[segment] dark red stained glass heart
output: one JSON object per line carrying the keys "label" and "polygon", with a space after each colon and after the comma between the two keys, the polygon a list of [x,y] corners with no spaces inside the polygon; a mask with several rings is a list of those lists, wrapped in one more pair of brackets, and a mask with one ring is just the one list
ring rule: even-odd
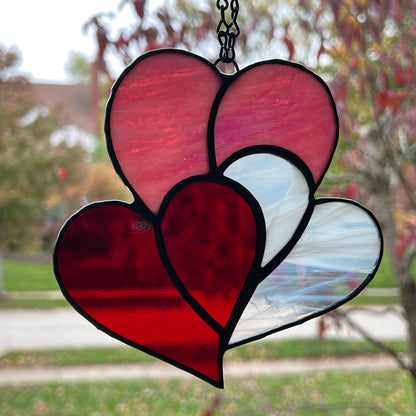
{"label": "dark red stained glass heart", "polygon": [[152,224],[131,209],[127,204],[117,203],[108,203],[97,206],[92,206],[76,215],[65,227],[60,243],[57,257],[61,288],[76,308],[106,332],[132,345],[143,349],[209,379],[217,385],[222,383],[222,366],[219,354],[219,336],[187,303],[173,284],[161,262],[156,245]]}
{"label": "dark red stained glass heart", "polygon": [[256,222],[251,208],[245,199],[233,189],[222,184],[207,182],[198,182],[189,185],[179,191],[170,202],[162,222],[163,235],[168,257],[176,273],[186,289],[205,311],[221,325],[226,326],[232,311],[246,281],[254,259],[257,240],[257,231]]}

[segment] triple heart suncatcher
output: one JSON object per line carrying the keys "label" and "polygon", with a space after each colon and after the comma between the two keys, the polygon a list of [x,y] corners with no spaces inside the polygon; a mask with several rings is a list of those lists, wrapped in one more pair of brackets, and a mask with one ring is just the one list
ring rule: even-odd
{"label": "triple heart suncatcher", "polygon": [[334,309],[357,295],[370,281],[378,268],[382,251],[382,237],[379,225],[371,213],[354,201],[334,198],[315,199],[314,195],[328,168],[338,140],[338,120],[333,99],[326,84],[316,75],[301,65],[279,60],[262,61],[229,75],[222,74],[216,66],[203,58],[181,50],[158,50],[143,55],[125,70],[113,87],[106,114],[105,127],[108,149],[114,168],[134,197],[134,202],[108,201],[93,203],[83,208],[68,220],[59,234],[54,255],[55,273],[63,293],[76,310],[104,332],[130,345],[162,359],[201,378],[218,387],[223,387],[223,356],[226,350],[300,323]]}

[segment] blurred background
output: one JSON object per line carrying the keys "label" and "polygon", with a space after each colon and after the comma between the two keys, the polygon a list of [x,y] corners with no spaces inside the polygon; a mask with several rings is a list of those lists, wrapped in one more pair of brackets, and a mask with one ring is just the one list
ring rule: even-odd
{"label": "blurred background", "polygon": [[[236,42],[236,60],[241,68],[260,60],[279,58],[302,63],[321,75],[331,88],[340,118],[340,141],[333,161],[318,194],[356,199],[372,210],[382,225],[385,242],[385,254],[377,276],[365,292],[345,308],[313,323],[313,330],[303,337],[301,332],[279,342],[253,344],[225,358],[239,363],[254,358],[265,360],[313,359],[325,360],[348,356],[366,357],[369,363],[378,353],[395,365],[395,369],[331,372],[300,372],[291,378],[258,376],[234,381],[220,395],[200,381],[158,381],[113,382],[100,387],[97,383],[81,387],[83,381],[35,386],[0,384],[0,415],[54,414],[156,414],[351,415],[416,415],[416,260],[416,3],[412,0],[289,0],[285,1],[241,0],[238,21],[240,32]],[[108,199],[133,200],[115,172],[107,155],[103,127],[105,105],[112,84],[127,64],[146,51],[167,47],[186,49],[215,62],[220,51],[216,31],[220,16],[214,0],[95,0],[66,2],[17,0],[13,2],[0,1],[0,331],[9,338],[28,324],[27,314],[43,311],[60,326],[58,307],[68,306],[59,293],[51,265],[51,256],[57,233],[67,218],[86,203]],[[0,349],[0,380],[21,369],[142,362],[142,358],[102,339],[81,345],[69,340],[63,345],[23,341],[21,346],[5,340]],[[44,337],[38,332],[31,334],[31,340]]]}

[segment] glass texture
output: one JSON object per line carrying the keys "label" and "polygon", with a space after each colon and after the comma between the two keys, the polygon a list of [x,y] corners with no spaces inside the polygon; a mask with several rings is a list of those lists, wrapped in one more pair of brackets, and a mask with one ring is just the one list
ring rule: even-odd
{"label": "glass texture", "polygon": [[80,309],[100,325],[105,327],[112,333],[126,340],[196,371],[218,382],[219,378],[218,365],[218,354],[219,336],[189,305],[174,286],[161,262],[156,245],[152,226],[148,221],[126,206],[106,204],[81,212],[69,225],[59,247],[58,260],[61,284]]}
{"label": "glass texture", "polygon": [[318,313],[351,295],[374,271],[381,253],[381,236],[372,218],[362,209],[356,205],[344,202],[327,202],[316,206],[311,219],[304,233],[288,257],[264,280],[259,284],[241,317],[230,340],[231,344],[263,334]]}
{"label": "glass texture", "polygon": [[265,250],[261,265],[265,265],[286,245],[293,235],[304,214],[309,202],[309,187],[303,175],[295,166],[284,159],[274,155],[262,153],[246,156],[239,159],[233,163],[225,170],[224,175],[240,183],[251,192],[261,206],[266,226],[266,239]]}
{"label": "glass texture", "polygon": [[149,56],[132,67],[116,90],[111,110],[110,123],[111,140],[117,160],[126,178],[148,207],[156,213],[165,194],[178,182],[190,176],[208,173],[208,157],[206,144],[208,123],[212,103],[221,85],[221,79],[212,67],[192,56],[169,52]]}
{"label": "glass texture", "polygon": [[170,203],[162,224],[162,229],[168,256],[177,275],[187,290],[193,297],[220,325],[225,326],[247,279],[254,259],[257,237],[256,223],[251,208],[244,198],[231,188],[217,183],[201,182],[192,184],[181,190]]}
{"label": "glass texture", "polygon": [[317,183],[326,168],[337,140],[337,119],[334,107],[329,94],[323,83],[310,73],[294,66],[282,63],[264,63],[253,68],[239,76],[229,87],[220,103],[215,123],[215,144],[217,163],[221,163],[234,152],[245,147],[261,144],[268,144],[282,147],[296,154],[308,165]]}

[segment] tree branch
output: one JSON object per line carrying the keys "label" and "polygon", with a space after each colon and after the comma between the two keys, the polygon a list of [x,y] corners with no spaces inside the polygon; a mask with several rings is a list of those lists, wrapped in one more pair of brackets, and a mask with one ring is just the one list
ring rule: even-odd
{"label": "tree branch", "polygon": [[407,371],[412,371],[409,367],[400,357],[398,353],[391,348],[385,343],[374,338],[370,335],[362,328],[353,321],[348,317],[347,313],[339,311],[334,311],[337,315],[343,319],[348,325],[362,336],[366,340],[374,345],[378,348],[386,352],[391,355],[401,368]]}

